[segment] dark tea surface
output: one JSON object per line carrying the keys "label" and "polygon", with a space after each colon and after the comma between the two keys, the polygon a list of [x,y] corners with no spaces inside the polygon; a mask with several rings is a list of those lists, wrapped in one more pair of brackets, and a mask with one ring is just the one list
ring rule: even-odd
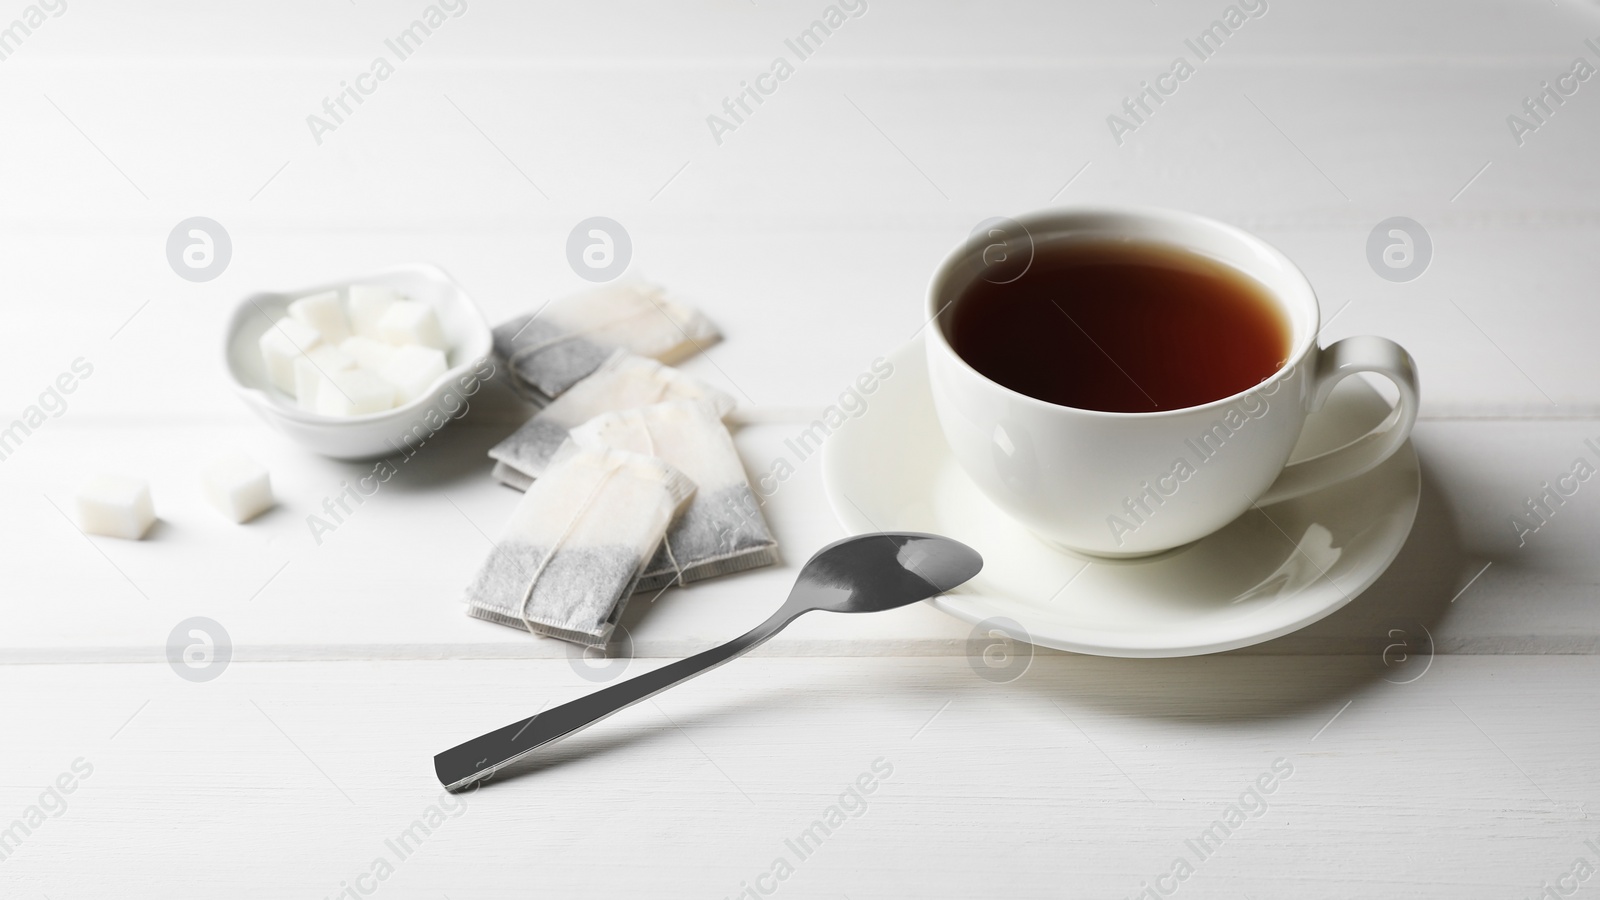
{"label": "dark tea surface", "polygon": [[985,376],[1011,389],[1049,402],[1077,408],[1117,412],[1149,412],[1201,405],[1251,388],[1276,372],[1288,359],[1291,331],[1282,311],[1259,282],[1226,264],[1184,249],[1147,244],[1083,242],[1040,247],[1026,274],[1007,284],[975,280],[948,310],[946,332],[956,353]]}

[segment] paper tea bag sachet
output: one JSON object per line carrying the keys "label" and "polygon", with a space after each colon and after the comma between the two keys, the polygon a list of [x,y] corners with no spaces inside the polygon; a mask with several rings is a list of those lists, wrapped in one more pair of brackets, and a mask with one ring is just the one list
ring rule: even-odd
{"label": "paper tea bag sachet", "polygon": [[696,485],[696,494],[668,528],[665,542],[645,569],[636,590],[654,591],[674,582],[682,584],[778,562],[776,543],[766,523],[730,435],[717,408],[700,401],[674,401],[599,415],[570,431],[571,443],[590,449],[617,449],[657,457],[687,475]]}
{"label": "paper tea bag sachet", "polygon": [[570,430],[599,414],[674,400],[704,400],[722,415],[733,408],[733,398],[684,373],[649,359],[618,350],[601,368],[535,414],[528,422],[489,451],[489,456],[496,461],[492,476],[513,488],[524,489],[539,476],[566,439]]}
{"label": "paper tea bag sachet", "polygon": [[658,548],[670,522],[696,488],[687,477],[659,459],[617,450],[592,450],[568,443],[519,501],[498,542],[465,590],[465,599],[471,616],[594,647],[606,644],[644,568]]}
{"label": "paper tea bag sachet", "polygon": [[608,284],[583,293],[555,300],[535,313],[518,316],[499,325],[493,331],[493,351],[512,373],[511,384],[524,398],[540,404],[550,401],[600,367],[616,349],[622,349],[669,364],[686,358],[721,339],[714,325],[701,313],[667,297],[661,287],[637,281]]}

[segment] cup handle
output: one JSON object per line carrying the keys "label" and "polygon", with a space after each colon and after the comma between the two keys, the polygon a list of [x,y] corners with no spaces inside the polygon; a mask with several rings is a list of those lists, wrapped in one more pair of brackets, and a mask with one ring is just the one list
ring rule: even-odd
{"label": "cup handle", "polygon": [[1414,361],[1403,347],[1382,337],[1366,335],[1344,338],[1323,349],[1319,355],[1308,412],[1313,415],[1320,410],[1339,381],[1357,372],[1373,372],[1386,376],[1398,389],[1399,401],[1392,413],[1375,429],[1347,445],[1286,466],[1278,478],[1257,501],[1257,505],[1268,505],[1301,496],[1366,473],[1388,459],[1409,437],[1416,419],[1419,400],[1419,389]]}

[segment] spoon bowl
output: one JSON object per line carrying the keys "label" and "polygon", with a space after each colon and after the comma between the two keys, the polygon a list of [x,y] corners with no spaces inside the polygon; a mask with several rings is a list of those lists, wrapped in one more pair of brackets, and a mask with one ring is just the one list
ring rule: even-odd
{"label": "spoon bowl", "polygon": [[855,536],[837,541],[816,552],[804,566],[784,608],[801,613],[812,610],[842,613],[878,612],[905,606],[945,592],[973,578],[982,568],[980,554],[963,544],[941,536],[911,532],[897,532]]}

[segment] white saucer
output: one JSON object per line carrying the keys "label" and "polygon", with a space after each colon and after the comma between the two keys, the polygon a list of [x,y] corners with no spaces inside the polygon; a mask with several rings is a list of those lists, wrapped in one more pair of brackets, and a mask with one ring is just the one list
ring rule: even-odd
{"label": "white saucer", "polygon": [[[1124,562],[1081,557],[1045,543],[1002,514],[963,473],[950,456],[931,405],[922,343],[920,338],[889,356],[894,371],[870,397],[867,413],[849,421],[827,439],[821,459],[826,492],[836,515],[849,533],[904,529],[944,534],[973,546],[984,558],[984,570],[965,586],[931,601],[937,608],[974,624],[1001,617],[989,625],[1033,644],[1084,653],[1126,657],[1173,657],[1218,652],[1262,642],[1294,631],[1333,613],[1374,582],[1396,556],[1413,525],[1420,494],[1419,465],[1410,441],[1375,471],[1319,493],[1248,512],[1214,535],[1156,557]],[[1323,411],[1311,417],[1292,458],[1304,458],[1344,444],[1379,423],[1391,408],[1365,380],[1351,377],[1341,382]]]}

